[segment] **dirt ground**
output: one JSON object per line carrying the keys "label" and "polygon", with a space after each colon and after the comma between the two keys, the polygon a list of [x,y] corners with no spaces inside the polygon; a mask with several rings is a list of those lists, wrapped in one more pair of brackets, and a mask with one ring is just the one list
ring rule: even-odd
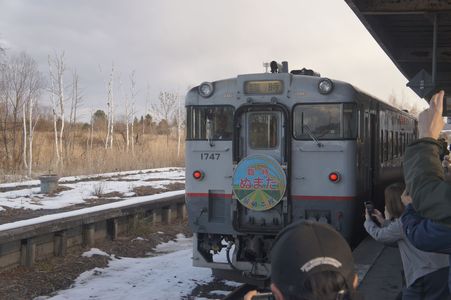
{"label": "dirt ground", "polygon": [[[108,257],[95,255],[91,257],[81,257],[82,253],[89,250],[90,248],[77,247],[69,249],[66,257],[56,257],[43,261],[37,262],[33,268],[20,267],[0,273],[0,299],[5,300],[11,300],[32,299],[39,296],[50,295],[58,290],[69,288],[75,279],[82,273],[96,267],[105,267],[108,263]],[[192,235],[186,223],[186,222],[167,225],[150,225],[143,222],[129,236],[121,237],[114,241],[106,241],[96,244],[94,247],[110,254],[120,257],[143,257],[148,256],[159,243],[166,242],[175,238],[176,234],[182,233],[188,236]],[[134,239],[140,237],[144,239]]]}

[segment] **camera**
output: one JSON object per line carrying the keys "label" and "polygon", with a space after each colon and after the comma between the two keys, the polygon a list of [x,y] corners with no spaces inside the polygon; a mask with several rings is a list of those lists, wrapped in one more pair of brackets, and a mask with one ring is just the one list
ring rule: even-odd
{"label": "camera", "polygon": [[369,215],[372,217],[372,215],[374,212],[374,206],[372,202],[370,201],[365,201],[364,203]]}
{"label": "camera", "polygon": [[451,97],[447,97],[446,94],[443,100],[443,111],[442,116],[447,117],[451,117]]}
{"label": "camera", "polygon": [[275,298],[273,294],[269,292],[265,292],[267,293],[261,293],[256,295],[251,298],[251,300],[275,300]]}

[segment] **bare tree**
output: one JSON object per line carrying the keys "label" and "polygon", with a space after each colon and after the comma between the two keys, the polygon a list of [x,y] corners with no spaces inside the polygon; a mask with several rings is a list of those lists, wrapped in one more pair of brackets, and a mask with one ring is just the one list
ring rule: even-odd
{"label": "bare tree", "polygon": [[125,100],[125,127],[126,131],[125,134],[126,152],[128,152],[130,147],[130,132],[129,128],[130,118],[129,110],[130,110],[129,106],[128,95],[125,93],[124,93],[121,79],[119,77],[119,84],[118,82],[119,88],[119,89]]}
{"label": "bare tree", "polygon": [[[169,123],[173,116],[176,108],[177,98],[177,94],[172,92],[160,92],[157,105],[156,103],[152,104],[152,109],[155,115],[160,119],[162,119]],[[166,141],[168,145],[168,143],[170,132],[170,130],[166,130]]]}
{"label": "bare tree", "polygon": [[[134,153],[134,146],[135,142],[134,135],[135,112],[135,99],[137,94],[136,90],[135,71],[132,71],[131,75],[130,76],[130,84],[131,82],[130,91],[131,109],[130,113],[132,122],[131,125],[131,135],[132,137],[131,142],[131,147],[133,155]],[[127,118],[127,123],[128,121],[128,116]]]}
{"label": "bare tree", "polygon": [[[53,110],[54,120],[55,144],[56,148],[57,159],[58,159],[57,163],[61,168],[63,165],[63,137],[65,122],[65,112],[64,108],[65,103],[64,86],[64,75],[66,68],[64,60],[64,51],[59,54],[55,53],[52,58],[49,54],[48,60],[49,64],[49,69],[51,85],[51,97]],[[60,122],[59,135],[58,137],[57,129],[58,121]]]}
{"label": "bare tree", "polygon": [[[37,81],[38,74],[36,62],[31,57],[24,53],[8,57],[1,65],[1,84],[0,99],[2,115],[1,127],[5,149],[5,157],[7,161],[7,167],[11,166],[14,171],[21,165],[26,166],[27,162],[24,156],[26,153],[26,125],[25,110],[26,104],[31,95],[33,95],[40,86],[36,87],[35,84]],[[22,149],[20,147],[18,139],[19,133],[21,126],[23,130]],[[11,146],[8,145],[11,138]]]}
{"label": "bare tree", "polygon": [[10,93],[8,81],[9,76],[7,75],[9,71],[9,67],[7,62],[0,64],[0,114],[0,124],[2,136],[2,140],[4,149],[4,158],[5,168],[8,169],[10,168],[10,163],[12,159],[9,146],[9,123],[8,121],[10,117],[9,115],[10,111],[9,105],[10,101]]}
{"label": "bare tree", "polygon": [[182,116],[181,105],[181,99],[182,97],[178,94],[176,95],[177,99],[177,113],[176,117],[177,125],[177,158],[181,157],[180,156],[181,142],[181,127],[182,119],[181,114]]}
{"label": "bare tree", "polygon": [[107,136],[105,142],[105,149],[110,148],[110,150],[113,146],[114,134],[114,95],[113,91],[114,79],[114,63],[112,63],[112,67],[109,80],[108,83],[108,91],[107,102],[108,110],[107,117],[108,115],[107,132]]}
{"label": "bare tree", "polygon": [[145,102],[145,111],[142,124],[142,134],[144,137],[146,125],[145,118],[145,117],[148,113],[148,107],[150,99],[150,86],[151,85],[147,84],[147,88]]}
{"label": "bare tree", "polygon": [[69,131],[71,135],[70,143],[70,147],[73,152],[74,141],[75,137],[75,133],[74,126],[76,125],[77,119],[77,111],[80,106],[82,102],[82,96],[80,92],[79,80],[79,76],[76,70],[72,73],[72,86],[71,105],[70,110],[69,127]]}

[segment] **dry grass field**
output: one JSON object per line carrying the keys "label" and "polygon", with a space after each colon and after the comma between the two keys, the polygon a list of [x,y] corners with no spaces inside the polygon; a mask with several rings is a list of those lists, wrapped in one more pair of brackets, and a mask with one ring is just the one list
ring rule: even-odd
{"label": "dry grass field", "polygon": [[[33,148],[33,156],[32,179],[42,174],[55,173],[61,176],[89,174],[119,171],[184,165],[184,138],[181,139],[180,152],[178,156],[177,152],[177,137],[171,136],[167,139],[166,135],[148,134],[140,134],[134,146],[134,152],[130,146],[127,152],[124,136],[115,132],[113,149],[105,149],[105,132],[94,133],[91,146],[91,140],[88,131],[79,130],[74,133],[71,138],[64,138],[63,164],[58,164],[55,149],[53,131],[39,131],[35,132]],[[26,174],[26,168],[20,168],[14,172],[0,171],[0,182],[19,180]]]}

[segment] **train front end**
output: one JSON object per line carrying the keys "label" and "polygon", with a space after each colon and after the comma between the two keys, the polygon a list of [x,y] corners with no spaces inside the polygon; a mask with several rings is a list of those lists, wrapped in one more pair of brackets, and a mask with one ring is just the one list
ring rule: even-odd
{"label": "train front end", "polygon": [[[294,221],[308,219],[331,224],[347,238],[351,238],[352,224],[346,221],[354,212],[356,154],[355,127],[355,104],[351,103],[354,96],[348,85],[333,86],[332,81],[319,77],[314,72],[297,75],[288,73],[287,66],[276,66],[276,71],[269,73],[240,75],[236,78],[213,82],[206,82],[190,90],[186,98],[187,120],[186,163],[186,200],[190,226],[194,234],[193,253],[193,265],[212,268],[219,276],[236,279],[235,274],[245,281],[265,279],[270,272],[270,251],[273,240],[281,229]],[[334,88],[335,94],[323,90]]]}

